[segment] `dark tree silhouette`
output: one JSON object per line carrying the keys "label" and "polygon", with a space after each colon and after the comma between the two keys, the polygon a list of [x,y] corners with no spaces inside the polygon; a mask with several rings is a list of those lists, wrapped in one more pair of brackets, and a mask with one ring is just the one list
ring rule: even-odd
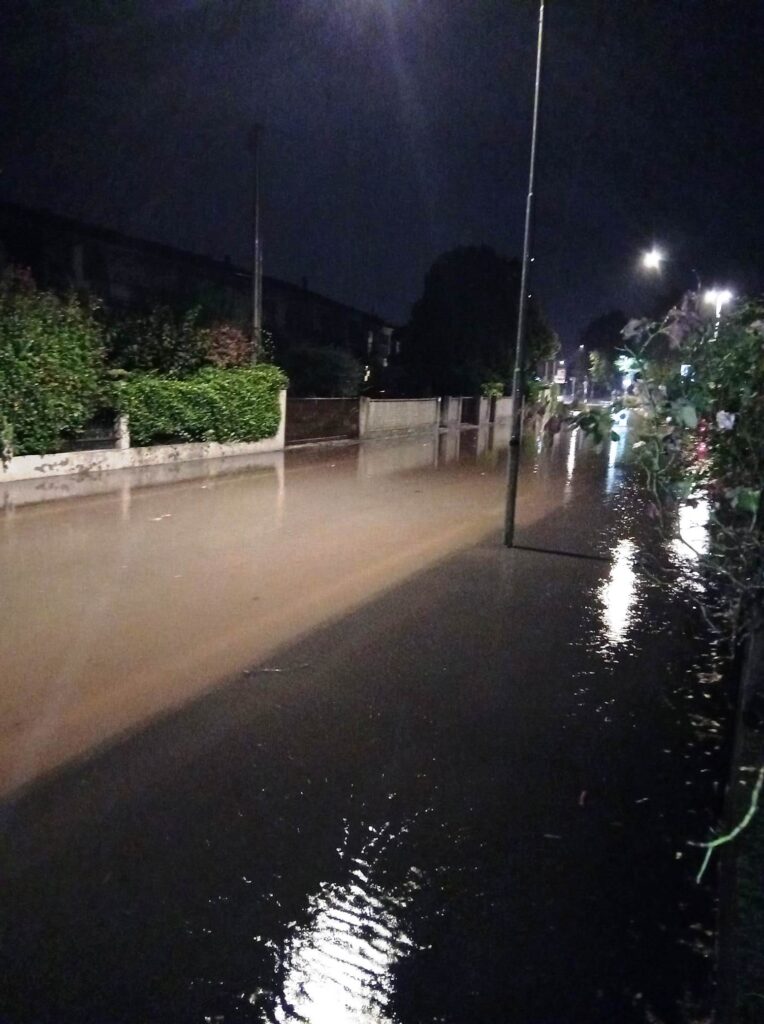
{"label": "dark tree silhouette", "polygon": [[[411,389],[424,394],[475,394],[485,382],[510,380],[513,368],[521,262],[498,255],[490,246],[456,248],[438,257],[426,275],[423,295],[414,305],[404,336],[403,355]],[[557,337],[548,324],[534,298],[528,303],[528,367],[552,357],[560,346]]]}
{"label": "dark tree silhouette", "polygon": [[326,346],[312,345],[296,345],[286,350],[279,362],[290,380],[290,392],[297,397],[350,397],[358,394],[363,378],[363,367],[353,356],[344,349]]}
{"label": "dark tree silhouette", "polygon": [[617,357],[619,350],[625,348],[625,341],[620,333],[628,321],[627,317],[621,310],[613,310],[592,320],[580,335],[579,344],[584,346],[587,353],[598,352],[605,358],[613,362]]}

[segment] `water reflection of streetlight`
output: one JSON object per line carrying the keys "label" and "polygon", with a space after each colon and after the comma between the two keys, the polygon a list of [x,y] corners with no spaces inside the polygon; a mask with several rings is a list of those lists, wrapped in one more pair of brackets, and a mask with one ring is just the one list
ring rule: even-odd
{"label": "water reflection of streetlight", "polygon": [[618,645],[624,641],[633,616],[633,608],[636,598],[636,575],[633,565],[637,546],[632,539],[624,538],[617,544],[608,578],[601,584],[598,595],[600,601],[607,646]]}
{"label": "water reflection of streetlight", "polygon": [[[413,949],[412,941],[405,933],[400,919],[417,885],[416,874],[411,875],[402,892],[393,894],[374,882],[373,839],[361,856],[352,858],[350,876],[346,883],[325,883],[310,901],[310,923],[291,937],[282,953],[284,972],[283,1001],[271,1019],[284,1024],[289,1020],[300,1020],[314,1024],[384,1024],[393,1018],[386,1008],[393,990],[392,968]],[[257,1003],[256,992],[250,1002]]]}
{"label": "water reflection of streetlight", "polygon": [[563,501],[566,505],[572,495],[572,482],[576,464],[577,450],[578,427],[570,430],[566,464],[566,481],[564,486]]}
{"label": "water reflection of streetlight", "polygon": [[703,498],[690,503],[685,503],[679,507],[677,519],[677,535],[672,542],[672,548],[679,558],[685,561],[695,561],[700,556],[707,552],[709,544],[708,532],[709,502]]}
{"label": "water reflection of streetlight", "polygon": [[616,482],[616,468],[624,450],[626,438],[626,414],[624,410],[617,416],[618,429],[614,429],[618,436],[616,439],[611,438],[608,456],[608,461],[606,483],[605,489],[607,494],[611,494],[615,490]]}

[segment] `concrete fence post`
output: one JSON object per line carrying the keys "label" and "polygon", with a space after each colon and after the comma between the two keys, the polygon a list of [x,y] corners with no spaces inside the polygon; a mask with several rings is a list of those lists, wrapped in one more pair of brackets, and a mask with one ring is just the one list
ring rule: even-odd
{"label": "concrete fence post", "polygon": [[129,428],[129,418],[127,414],[121,413],[115,414],[114,424],[115,446],[116,450],[125,450],[131,448],[131,442]]}
{"label": "concrete fence post", "polygon": [[280,389],[279,394],[279,411],[280,417],[279,422],[279,426],[275,435],[277,443],[277,450],[283,450],[285,446],[287,409],[287,389]]}
{"label": "concrete fence post", "polygon": [[367,436],[369,429],[370,405],[371,400],[366,397],[361,397],[359,401],[359,438]]}

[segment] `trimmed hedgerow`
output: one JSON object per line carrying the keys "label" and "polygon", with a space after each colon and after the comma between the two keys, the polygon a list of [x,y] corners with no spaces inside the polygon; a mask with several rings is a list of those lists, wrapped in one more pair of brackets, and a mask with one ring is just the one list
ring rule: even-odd
{"label": "trimmed hedgerow", "polygon": [[64,436],[76,435],[100,405],[103,372],[103,334],[92,307],[72,296],[62,299],[51,293],[37,288],[28,274],[12,270],[0,280],[0,456],[6,461],[14,455],[42,454],[56,450]]}
{"label": "trimmed hedgerow", "polygon": [[193,376],[182,379],[162,377],[150,374],[133,376],[125,382],[115,386],[115,403],[118,409],[128,415],[132,443],[141,446],[157,443],[202,441],[231,442],[257,441],[274,435],[278,429],[280,414],[278,397],[280,389],[286,386],[286,377],[278,367],[268,364],[238,369],[203,369]]}

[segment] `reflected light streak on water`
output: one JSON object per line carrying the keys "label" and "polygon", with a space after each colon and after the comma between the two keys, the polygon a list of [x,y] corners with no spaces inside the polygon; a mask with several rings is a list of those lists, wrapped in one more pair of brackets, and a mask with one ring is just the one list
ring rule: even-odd
{"label": "reflected light streak on water", "polygon": [[679,508],[677,527],[678,536],[671,543],[672,550],[682,561],[693,561],[699,556],[707,552],[709,543],[707,527],[709,516],[709,505],[707,499],[700,499],[693,503],[686,503]]}
{"label": "reflected light streak on water", "polygon": [[637,578],[633,567],[636,545],[631,539],[626,538],[619,541],[615,550],[609,576],[600,586],[598,594],[606,637],[605,641],[607,646],[622,644],[632,621],[635,601],[637,596],[636,583]]}
{"label": "reflected light streak on water", "polygon": [[563,496],[563,502],[567,503],[570,499],[572,495],[572,479],[575,471],[577,452],[578,429],[577,427],[570,431],[568,444],[568,448],[566,466],[566,479]]}
{"label": "reflected light streak on water", "polygon": [[615,440],[611,437],[608,455],[608,461],[605,494],[611,494],[616,489],[617,479],[616,470],[625,450],[628,427],[628,413],[624,410],[611,417],[612,423],[612,429],[618,436]]}
{"label": "reflected light streak on water", "polygon": [[346,884],[324,884],[309,905],[311,923],[291,938],[283,956],[284,979],[282,1008],[276,1011],[275,1018],[280,1024],[297,1019],[313,1024],[381,1024],[390,1020],[386,1008],[392,989],[391,967],[413,946],[397,921],[397,914],[410,900],[405,896],[393,896],[383,891],[370,880],[372,868],[364,858],[352,858],[351,880]]}
{"label": "reflected light streak on water", "polygon": [[608,461],[606,483],[605,490],[607,494],[611,494],[616,488],[617,479],[616,470],[624,452],[626,440],[626,424],[625,419],[621,415],[614,424],[613,428],[618,435],[617,439],[611,439],[608,454]]}

